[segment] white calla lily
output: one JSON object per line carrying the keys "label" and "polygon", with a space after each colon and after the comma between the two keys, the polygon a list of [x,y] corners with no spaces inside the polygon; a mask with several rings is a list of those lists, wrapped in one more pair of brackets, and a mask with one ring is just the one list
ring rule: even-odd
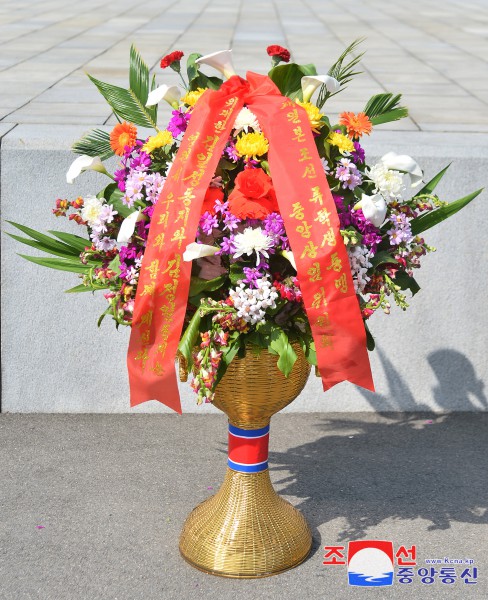
{"label": "white calla lily", "polygon": [[291,250],[281,250],[281,255],[288,260],[295,270],[297,270],[297,268],[294,256]]}
{"label": "white calla lily", "polygon": [[79,176],[84,170],[92,170],[103,173],[111,177],[105,168],[99,156],[93,157],[86,155],[81,155],[73,161],[66,174],[67,183],[73,184],[75,178]]}
{"label": "white calla lily", "polygon": [[199,58],[194,62],[199,65],[204,64],[213,67],[224,75],[227,79],[236,74],[232,60],[232,50],[225,50],[206,55]]}
{"label": "white calla lily", "polygon": [[204,244],[200,244],[195,242],[191,242],[193,243],[188,244],[184,253],[183,254],[183,259],[186,263],[196,259],[216,254],[220,250],[217,247]]}
{"label": "white calla lily", "polygon": [[380,227],[383,223],[385,219],[387,210],[387,205],[384,197],[380,194],[375,194],[371,196],[363,194],[361,200],[354,207],[355,210],[361,208],[364,215],[375,227]]}
{"label": "white calla lily", "polygon": [[128,243],[133,235],[135,230],[136,224],[139,219],[141,215],[141,210],[132,213],[122,221],[116,242],[123,244]]}
{"label": "white calla lily", "polygon": [[328,75],[322,75],[318,76],[305,76],[301,78],[301,85],[303,93],[303,101],[308,103],[318,87],[325,85],[328,92],[330,93],[334,93],[338,91],[340,87],[340,83],[334,78]]}
{"label": "white calla lily", "polygon": [[164,100],[170,104],[174,108],[178,108],[181,95],[179,88],[177,86],[173,86],[161,85],[149,93],[146,104],[146,106],[152,106],[158,104],[162,100]]}
{"label": "white calla lily", "polygon": [[422,183],[423,173],[418,163],[411,157],[407,155],[399,155],[394,152],[389,152],[382,157],[381,161],[388,169],[403,172],[409,175],[411,182],[411,187],[416,187]]}

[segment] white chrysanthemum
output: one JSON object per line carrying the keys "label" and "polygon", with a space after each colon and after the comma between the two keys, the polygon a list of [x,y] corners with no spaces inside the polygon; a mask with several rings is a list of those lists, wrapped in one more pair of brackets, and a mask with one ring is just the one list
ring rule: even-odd
{"label": "white chrysanthemum", "polygon": [[94,196],[89,196],[84,198],[84,202],[83,207],[81,211],[81,216],[83,220],[87,221],[89,226],[92,227],[96,226],[98,223],[100,215],[102,211],[103,205],[103,201],[98,198]]}
{"label": "white chrysanthemum", "polygon": [[372,256],[372,252],[363,246],[355,246],[351,247],[347,247],[348,256],[355,289],[356,293],[362,293],[367,284],[370,280],[370,278],[367,274],[368,269],[372,266],[370,259]]}
{"label": "white chrysanthemum", "polygon": [[276,301],[278,294],[267,277],[256,280],[257,288],[253,288],[247,287],[241,280],[236,289],[230,289],[229,294],[232,299],[237,312],[238,316],[244,319],[245,321],[254,325],[265,320],[265,313],[268,308],[272,309],[276,308]]}
{"label": "white chrysanthemum", "polygon": [[233,128],[236,134],[240,133],[241,131],[245,131],[247,134],[250,127],[255,132],[261,132],[260,126],[256,116],[251,110],[244,106],[240,111],[235,120]]}
{"label": "white chrysanthemum", "polygon": [[367,173],[368,177],[375,183],[375,192],[380,192],[385,198],[391,200],[400,198],[402,192],[405,188],[403,178],[403,174],[398,171],[388,169],[382,161],[373,166]]}
{"label": "white chrysanthemum", "polygon": [[260,255],[262,255],[266,258],[269,258],[268,250],[273,247],[273,239],[269,236],[260,228],[255,228],[247,227],[243,232],[235,235],[233,243],[235,250],[232,258],[238,258],[245,254],[249,256],[256,252],[256,265],[258,265],[260,261]]}

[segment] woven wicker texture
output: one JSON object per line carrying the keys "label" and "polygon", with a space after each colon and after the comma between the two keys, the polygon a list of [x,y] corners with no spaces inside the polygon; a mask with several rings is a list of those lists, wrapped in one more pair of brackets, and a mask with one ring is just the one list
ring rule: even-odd
{"label": "woven wicker texture", "polygon": [[[312,543],[311,532],[302,514],[288,502],[277,495],[272,486],[268,470],[258,473],[239,473],[228,468],[225,479],[220,491],[196,507],[189,516],[184,526],[180,540],[180,551],[185,560],[200,570],[221,576],[241,578],[263,577],[284,571],[300,564],[309,554]],[[277,367],[277,357],[264,350],[257,356],[249,350],[243,359],[234,359],[217,387],[214,404],[228,415],[232,424],[245,429],[256,429],[268,424],[272,415],[290,403],[301,392],[308,378],[310,367],[299,344],[292,344],[298,357],[289,379],[285,378]]]}
{"label": "woven wicker texture", "polygon": [[230,577],[250,578],[267,576],[278,573],[298,565],[309,555],[312,542],[311,532],[302,514],[288,502],[276,494],[269,479],[269,471],[253,474],[238,473],[228,468],[224,482],[218,493],[195,508],[187,519],[180,541],[180,551],[183,557],[194,566],[209,573]]}
{"label": "woven wicker texture", "polygon": [[310,372],[310,365],[307,361],[300,345],[296,342],[291,344],[297,355],[297,359],[289,377],[285,377],[277,367],[278,355],[273,355],[263,349],[258,355],[248,347],[245,357],[241,359],[237,358],[232,361],[217,387],[213,404],[227,414],[231,423],[236,426],[245,429],[253,429],[262,427],[268,424],[272,415],[276,413],[294,400],[304,388]]}

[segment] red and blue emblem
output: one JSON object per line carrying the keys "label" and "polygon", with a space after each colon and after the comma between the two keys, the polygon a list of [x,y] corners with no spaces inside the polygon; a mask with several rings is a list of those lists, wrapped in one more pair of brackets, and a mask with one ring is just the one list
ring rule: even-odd
{"label": "red and blue emblem", "polygon": [[268,469],[269,425],[259,429],[242,429],[229,423],[228,464],[229,468],[235,471],[245,473],[257,473]]}

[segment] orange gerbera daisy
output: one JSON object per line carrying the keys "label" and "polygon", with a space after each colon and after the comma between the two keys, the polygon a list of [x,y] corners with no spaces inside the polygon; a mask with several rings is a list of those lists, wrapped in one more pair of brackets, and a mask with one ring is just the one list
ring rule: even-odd
{"label": "orange gerbera daisy", "polygon": [[360,138],[364,134],[369,135],[372,129],[372,123],[366,114],[362,112],[358,113],[357,115],[352,112],[344,112],[340,115],[339,122],[340,124],[345,126],[348,134],[352,138]]}
{"label": "orange gerbera daisy", "polygon": [[125,147],[128,146],[132,148],[135,144],[137,136],[137,129],[134,125],[124,122],[116,125],[113,129],[110,135],[110,145],[115,154],[123,157]]}

